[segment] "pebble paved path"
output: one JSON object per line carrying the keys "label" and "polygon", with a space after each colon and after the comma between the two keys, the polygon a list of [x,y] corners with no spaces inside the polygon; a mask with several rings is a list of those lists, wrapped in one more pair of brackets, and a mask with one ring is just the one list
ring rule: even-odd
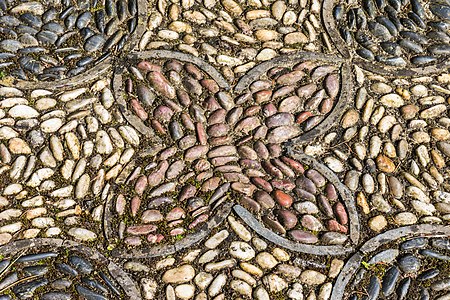
{"label": "pebble paved path", "polygon": [[391,299],[450,300],[450,2],[446,0],[105,0],[0,0],[0,300],[25,299],[60,300],[149,299],[362,300]]}

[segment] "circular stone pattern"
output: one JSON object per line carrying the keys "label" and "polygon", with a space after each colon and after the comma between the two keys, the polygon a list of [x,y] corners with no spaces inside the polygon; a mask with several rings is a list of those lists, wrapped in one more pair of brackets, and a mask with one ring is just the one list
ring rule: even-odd
{"label": "circular stone pattern", "polygon": [[53,81],[75,76],[102,62],[114,52],[122,50],[137,26],[137,13],[138,9],[137,0],[110,0],[98,1],[80,0],[76,1],[58,0],[48,2],[42,1],[10,1],[0,0],[0,70],[4,76],[12,76],[22,80],[37,81]]}
{"label": "circular stone pattern", "polygon": [[450,39],[448,32],[450,25],[450,6],[448,1],[438,0],[427,1],[413,0],[363,0],[359,1],[330,1],[324,7],[324,14],[330,19],[331,27],[329,31],[332,38],[337,44],[354,52],[357,57],[362,58],[364,65],[372,69],[374,62],[379,69],[383,66],[391,66],[399,68],[406,68],[422,67],[436,64],[447,60],[450,54]]}
{"label": "circular stone pattern", "polygon": [[116,265],[108,260],[97,251],[77,243],[55,239],[35,239],[14,242],[0,247],[2,258],[0,262],[0,300],[19,299],[63,300],[70,299],[141,299],[139,292],[129,276]]}
{"label": "circular stone pattern", "polygon": [[[397,237],[389,242],[389,232],[368,242],[361,248],[363,253],[374,240],[376,246],[378,242],[385,244],[376,250],[366,254],[357,253],[349,260],[338,279],[333,292],[332,299],[348,299],[352,300],[365,299],[396,299],[400,300],[413,299],[425,299],[444,300],[450,298],[450,280],[448,276],[450,272],[450,241],[448,237],[448,228],[437,226],[432,230],[445,232],[434,237],[430,237],[426,234],[419,234],[419,236]],[[423,233],[421,229],[417,227],[410,230],[406,228],[400,229],[400,231],[412,233],[416,232]],[[342,280],[347,281],[345,289],[341,290]]]}
{"label": "circular stone pattern", "polygon": [[147,247],[156,244],[181,240],[190,232],[197,231],[199,226],[207,221],[221,203],[236,200],[276,232],[288,236],[295,241],[311,244],[344,245],[347,241],[349,217],[346,206],[335,186],[321,172],[290,157],[283,146],[286,142],[314,129],[336,108],[340,94],[341,68],[328,61],[301,58],[293,65],[284,67],[285,62],[274,61],[251,73],[239,83],[237,89],[250,79],[248,91],[226,91],[226,81],[207,64],[186,54],[159,51],[147,53],[131,59],[129,69],[117,75],[114,81],[116,95],[126,118],[136,129],[147,136],[147,146],[140,152],[141,168],[127,180],[127,187],[120,189],[110,204],[111,218],[105,218],[110,240],[118,235],[121,244],[130,247]]}

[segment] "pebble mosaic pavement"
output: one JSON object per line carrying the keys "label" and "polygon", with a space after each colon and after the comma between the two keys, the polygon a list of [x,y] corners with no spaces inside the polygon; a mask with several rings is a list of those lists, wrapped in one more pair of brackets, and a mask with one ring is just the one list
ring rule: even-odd
{"label": "pebble mosaic pavement", "polygon": [[371,300],[450,300],[450,0],[0,0],[0,300],[23,299],[62,300],[142,299]]}

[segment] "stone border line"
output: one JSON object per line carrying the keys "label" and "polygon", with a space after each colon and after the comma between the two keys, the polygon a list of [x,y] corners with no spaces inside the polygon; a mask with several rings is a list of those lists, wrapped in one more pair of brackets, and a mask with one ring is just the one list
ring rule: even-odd
{"label": "stone border line", "polygon": [[[183,239],[172,244],[158,245],[149,248],[130,250],[122,250],[114,249],[111,253],[112,257],[131,259],[144,259],[170,255],[182,250],[190,247],[208,237],[208,236],[213,229],[221,224],[230,213],[233,203],[225,203],[219,208],[214,216],[199,228],[198,232],[186,235]],[[105,218],[112,218],[111,212],[105,209]],[[111,231],[110,230],[104,221],[105,232]]]}
{"label": "stone border line", "polygon": [[[246,209],[240,205],[236,205],[232,208],[247,225],[260,235],[271,242],[292,251],[310,254],[336,256],[348,254],[354,251],[354,247],[334,246],[322,246],[303,244],[286,239],[266,228]],[[350,239],[353,245],[357,245],[359,240],[359,235],[360,227],[359,220],[354,200],[350,191],[342,184],[337,176],[328,168],[313,158],[302,153],[298,153],[288,148],[288,154],[299,161],[307,164],[318,170],[321,173],[336,187],[346,207],[349,218],[349,223]]]}
{"label": "stone border line", "polygon": [[98,251],[77,242],[66,240],[50,238],[37,238],[35,239],[15,241],[0,247],[0,254],[4,255],[15,254],[26,248],[32,248],[46,246],[50,247],[53,250],[58,250],[58,248],[67,249],[78,252],[101,264],[105,265],[110,273],[123,289],[129,300],[142,300],[139,288],[135,284],[128,274],[122,270],[119,266],[109,260]]}
{"label": "stone border line", "polygon": [[384,245],[400,238],[407,237],[421,236],[432,237],[450,237],[450,226],[423,224],[421,225],[415,225],[397,228],[378,235],[368,241],[348,260],[338,277],[333,288],[333,291],[330,299],[337,300],[342,299],[344,295],[346,287],[352,277],[358,269],[364,256],[369,253],[374,251]]}

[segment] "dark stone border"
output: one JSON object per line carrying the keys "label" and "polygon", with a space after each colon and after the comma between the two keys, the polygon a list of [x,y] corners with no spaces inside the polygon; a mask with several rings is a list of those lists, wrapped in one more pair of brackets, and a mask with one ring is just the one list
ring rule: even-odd
{"label": "dark stone border", "polygon": [[[110,253],[113,257],[129,259],[142,259],[151,258],[170,255],[182,250],[190,247],[198,243],[207,237],[213,229],[221,224],[229,214],[231,211],[232,203],[228,202],[220,207],[214,216],[210,218],[207,222],[197,229],[196,233],[186,235],[183,239],[172,244],[155,245],[147,248],[123,250],[115,249]],[[109,232],[109,237],[111,233],[110,229],[104,221],[105,232]],[[105,209],[105,218],[113,218],[109,211],[107,215],[106,211],[109,209]]]}
{"label": "dark stone border", "polygon": [[244,76],[240,78],[234,89],[235,92],[240,93],[247,89],[252,82],[259,78],[259,76],[274,67],[284,66],[288,66],[293,65],[306,60],[317,60],[335,64],[338,63],[342,64],[345,61],[341,58],[336,56],[319,53],[309,52],[298,52],[287,55],[282,55],[270,60],[259,64],[248,71]]}
{"label": "dark stone border", "polygon": [[147,59],[151,58],[158,59],[174,59],[179,60],[185,62],[190,62],[198,66],[202,70],[214,79],[220,87],[227,90],[230,88],[228,83],[221,73],[217,71],[214,67],[202,59],[192,55],[176,51],[164,50],[152,50],[146,51],[134,52],[129,54],[128,59]]}
{"label": "dark stone border", "polygon": [[123,74],[126,70],[126,65],[129,64],[128,59],[136,60],[143,59],[149,59],[153,58],[160,59],[176,59],[181,61],[193,63],[210,76],[218,83],[221,88],[229,89],[229,84],[222,75],[212,66],[205,61],[192,55],[174,51],[162,50],[155,50],[151,51],[135,52],[128,56],[126,61],[121,64],[120,66],[116,67],[113,76],[113,85],[114,95],[121,111],[127,121],[143,135],[155,143],[160,143],[161,141],[159,137],[154,133],[153,129],[144,124],[141,120],[130,112],[127,108],[127,104],[124,98],[124,89]]}
{"label": "dark stone border", "polygon": [[[115,59],[115,55],[110,55],[109,57],[78,75],[66,79],[55,81],[28,81],[12,78],[12,83],[4,80],[0,81],[0,85],[13,87],[24,90],[45,89],[53,91],[56,90],[74,88],[78,86],[84,85],[98,79],[108,71],[113,64]],[[137,25],[135,31],[131,34],[129,40],[118,54],[126,55],[126,53],[132,51],[138,43],[146,28],[148,3],[146,0],[137,0],[138,11],[137,12]]]}
{"label": "dark stone border", "polygon": [[374,251],[384,245],[403,237],[412,237],[416,236],[433,237],[450,237],[450,226],[423,224],[421,225],[415,225],[397,228],[378,235],[368,241],[348,260],[337,278],[333,288],[332,294],[330,299],[336,300],[343,299],[346,287],[352,277],[358,270],[365,255]]}
{"label": "dark stone border", "polygon": [[[333,256],[344,255],[353,252],[354,250],[353,246],[349,247],[340,246],[310,245],[292,241],[284,238],[263,226],[250,212],[240,205],[235,205],[233,208],[234,210],[244,222],[256,232],[267,240],[292,251],[316,255],[326,255]],[[340,181],[338,177],[327,167],[311,157],[302,153],[297,153],[288,148],[288,154],[299,161],[307,164],[321,173],[336,187],[347,209],[349,220],[350,241],[355,245],[358,245],[360,227],[358,215],[352,194]]]}
{"label": "dark stone border", "polygon": [[352,62],[364,69],[382,75],[391,75],[395,74],[397,77],[402,76],[408,77],[413,76],[427,75],[439,73],[445,69],[450,67],[450,57],[443,58],[438,62],[432,65],[424,67],[395,67],[387,65],[374,61],[372,62],[353,56],[353,49],[351,49],[341,37],[336,27],[336,23],[333,17],[333,12],[334,6],[340,1],[336,0],[324,0],[322,7],[322,18],[326,31],[340,53],[347,59],[352,59]]}
{"label": "dark stone border", "polygon": [[340,65],[341,77],[340,93],[336,103],[330,113],[326,116],[324,120],[315,127],[289,142],[298,145],[309,143],[317,137],[323,134],[339,121],[340,118],[345,111],[345,108],[352,102],[352,84],[353,80],[351,74],[351,65],[343,59],[336,56],[310,52],[298,52],[291,54],[277,57],[269,61],[261,63],[247,72],[247,74],[241,77],[234,89],[235,92],[240,93],[247,89],[251,83],[258,79],[261,75],[273,67],[293,65],[306,60],[324,61],[325,62]]}
{"label": "dark stone border", "polygon": [[123,289],[128,298],[126,299],[137,300],[142,299],[139,288],[135,284],[128,274],[122,270],[119,266],[109,260],[96,250],[74,241],[50,238],[35,238],[37,239],[21,240],[12,242],[0,247],[0,254],[6,256],[10,254],[16,254],[22,250],[29,248],[33,248],[47,246],[56,251],[59,248],[67,249],[81,253],[100,264],[105,265],[110,273]]}

